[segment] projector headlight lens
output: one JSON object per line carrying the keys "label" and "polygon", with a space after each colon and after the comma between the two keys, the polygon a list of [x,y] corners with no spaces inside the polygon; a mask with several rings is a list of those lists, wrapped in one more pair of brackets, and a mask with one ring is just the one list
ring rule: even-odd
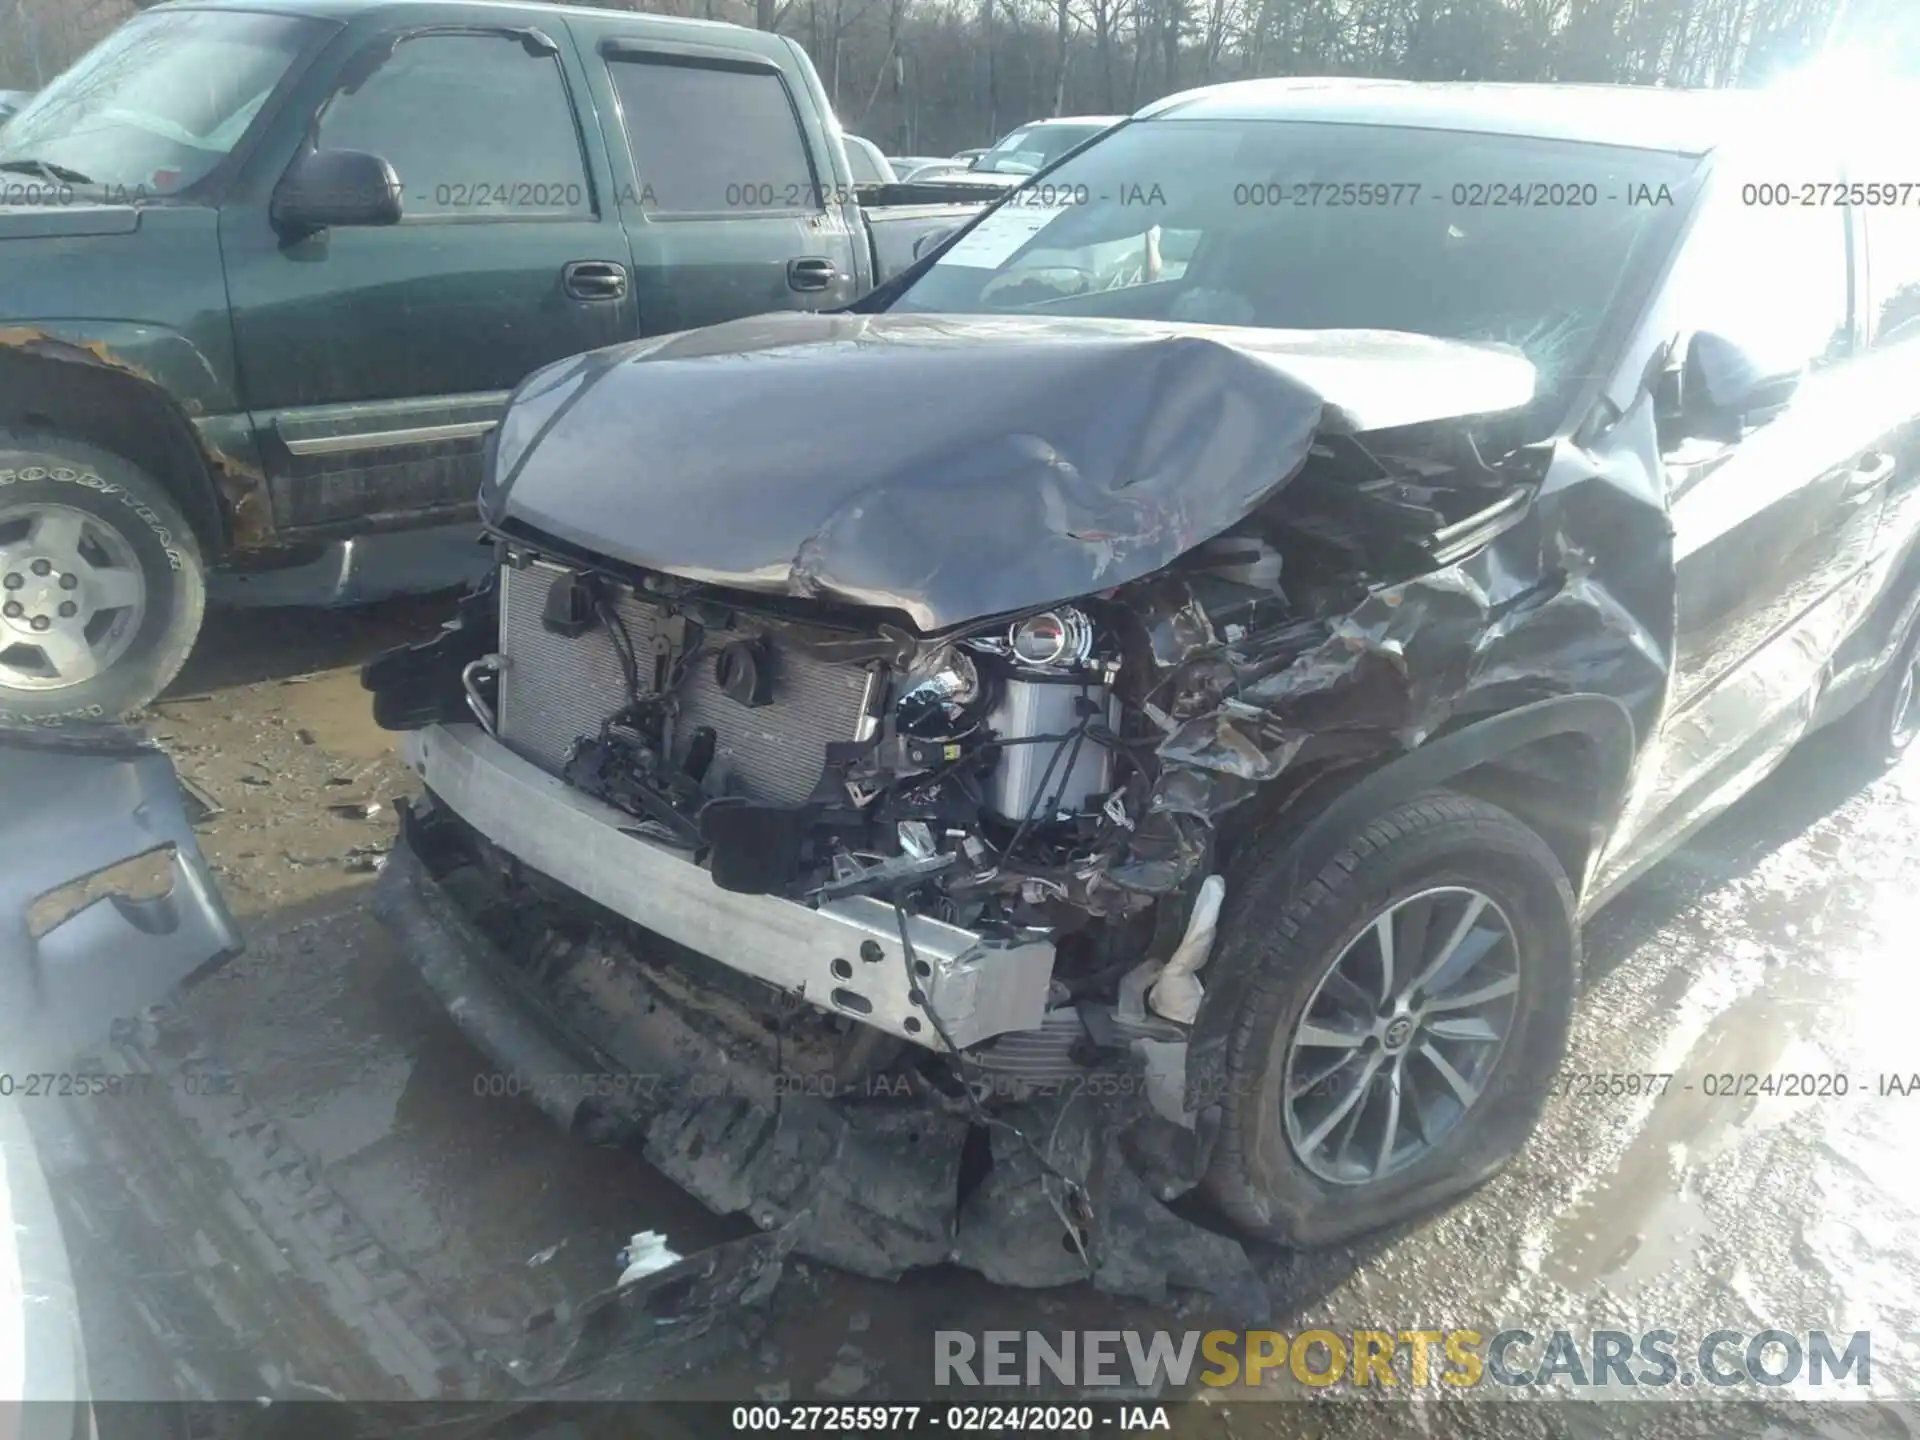
{"label": "projector headlight lens", "polygon": [[1052,667],[1082,663],[1091,655],[1094,637],[1092,623],[1084,613],[1072,607],[1061,607],[1016,623],[1009,632],[1009,646],[1014,657],[1022,664],[1037,667]]}

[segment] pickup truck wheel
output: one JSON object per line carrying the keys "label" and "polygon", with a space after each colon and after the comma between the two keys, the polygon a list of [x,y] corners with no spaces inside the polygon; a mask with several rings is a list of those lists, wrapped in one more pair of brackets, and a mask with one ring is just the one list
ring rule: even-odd
{"label": "pickup truck wheel", "polygon": [[1234,886],[1213,973],[1250,966],[1254,973],[1229,1043],[1223,1123],[1206,1181],[1225,1216],[1252,1235],[1300,1247],[1336,1242],[1406,1219],[1489,1178],[1519,1151],[1535,1126],[1567,1043],[1578,951],[1572,888],[1547,844],[1507,811],[1470,797],[1435,791],[1376,816],[1311,882],[1288,894],[1281,851],[1250,855]]}
{"label": "pickup truck wheel", "polygon": [[63,720],[115,720],[144,706],[160,693],[185,663],[201,624],[205,599],[205,571],[196,539],[172,497],[156,480],[125,459],[73,440],[0,437],[0,723],[51,723]]}

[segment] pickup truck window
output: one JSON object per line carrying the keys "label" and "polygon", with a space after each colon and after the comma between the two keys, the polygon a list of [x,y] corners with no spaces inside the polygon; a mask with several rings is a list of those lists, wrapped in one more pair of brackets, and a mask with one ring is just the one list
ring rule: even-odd
{"label": "pickup truck window", "polygon": [[652,216],[731,214],[823,209],[795,108],[781,76],[774,70],[617,55],[609,63],[645,211]]}
{"label": "pickup truck window", "polygon": [[[1603,322],[1638,258],[1676,221],[1698,163],[1688,157],[1606,145],[1360,124],[1169,119],[1130,123],[1020,189],[960,238],[892,305],[895,310],[961,312],[1027,311],[1301,329],[1374,328],[1518,346],[1539,369],[1543,413],[1586,374]],[[1159,227],[1159,263],[1113,270],[1054,259],[1144,234]]]}
{"label": "pickup truck window", "polygon": [[38,171],[78,187],[100,185],[113,197],[144,198],[174,195],[207,176],[237,145],[298,55],[331,27],[307,19],[233,10],[171,10],[136,16],[54,81],[0,136],[0,166],[14,173]]}
{"label": "pickup truck window", "polygon": [[404,40],[387,61],[355,90],[336,94],[325,107],[318,130],[321,147],[368,151],[389,160],[401,181],[404,218],[523,219],[533,216],[590,216],[595,210],[573,112],[557,58],[530,53],[517,39],[502,35],[442,34]]}

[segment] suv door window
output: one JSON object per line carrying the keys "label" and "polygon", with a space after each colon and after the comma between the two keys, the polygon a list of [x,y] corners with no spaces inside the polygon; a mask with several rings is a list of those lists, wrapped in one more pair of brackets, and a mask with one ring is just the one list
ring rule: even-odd
{"label": "suv door window", "polygon": [[1686,330],[1712,332],[1732,341],[1771,373],[1823,369],[1853,353],[1854,341],[1847,253],[1847,212],[1842,206],[1751,203],[1744,197],[1766,195],[1785,187],[1736,185],[1730,179],[1708,205],[1680,263],[1674,293],[1683,297]]}
{"label": "suv door window", "polygon": [[651,216],[739,214],[822,209],[796,111],[780,74],[766,68],[683,61],[675,57],[612,57],[610,69],[635,170],[642,188],[641,207]]}
{"label": "suv door window", "polygon": [[[1868,276],[1872,308],[1869,344],[1875,349],[1920,339],[1920,192],[1920,186],[1905,182],[1884,184],[1885,202],[1874,204],[1873,184],[1866,185],[1867,203],[1863,208],[1868,244]],[[1898,196],[1906,191],[1904,203]]]}
{"label": "suv door window", "polygon": [[594,213],[580,140],[558,58],[531,52],[518,38],[505,35],[425,35],[401,42],[391,57],[356,89],[335,94],[318,122],[320,147],[368,151],[388,159],[400,179],[405,218],[524,218],[541,215],[580,216]]}

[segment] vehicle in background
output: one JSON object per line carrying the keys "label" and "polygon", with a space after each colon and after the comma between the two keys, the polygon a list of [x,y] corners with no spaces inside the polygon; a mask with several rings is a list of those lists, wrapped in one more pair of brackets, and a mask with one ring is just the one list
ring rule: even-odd
{"label": "vehicle in background", "polygon": [[514,386],[534,368],[581,351],[771,310],[842,307],[910,260],[914,240],[974,213],[967,201],[868,209],[817,73],[796,42],[744,27],[566,6],[433,0],[288,0],[271,8],[211,0],[158,6],[133,17],[51,85],[0,137],[0,661],[0,724],[117,717],[150,701],[180,669],[200,627],[209,567],[271,569],[342,537],[462,523],[471,515],[486,443]]}
{"label": "vehicle in background", "polygon": [[[428,983],[504,1070],[674,1075],[643,1096],[584,1088],[545,1105],[568,1125],[636,1138],[650,1161],[718,1208],[801,1229],[801,1250],[878,1275],[953,1261],[1018,1284],[1098,1284],[1131,1293],[1252,1276],[1162,1202],[1201,1192],[1242,1232],[1295,1247],[1332,1244],[1414,1217],[1498,1172],[1529,1138],[1563,1059],[1581,973],[1580,923],[1774,768],[1814,728],[1840,721],[1860,755],[1891,764],[1920,725],[1920,209],[1762,204],[1783,173],[1823,186],[1911,171],[1912,141],[1871,112],[1808,127],[1766,93],[1318,81],[1227,84],[1161,100],[951,236],[925,264],[838,315],[771,315],[564,362],[534,376],[509,407],[481,509],[502,563],[439,640],[373,661],[363,678],[422,780],[375,902]],[[858,393],[857,425],[819,397]]]}
{"label": "vehicle in background", "polygon": [[912,184],[928,186],[932,189],[949,188],[977,190],[986,187],[998,190],[1012,190],[1032,177],[1024,174],[985,172],[976,170],[969,166],[931,167],[931,173],[915,177]]}
{"label": "vehicle in background", "polygon": [[35,92],[23,91],[0,90],[0,128],[2,128],[32,100]]}
{"label": "vehicle in background", "polygon": [[855,185],[891,184],[900,178],[892,165],[873,142],[854,135],[842,135]]}
{"label": "vehicle in background", "polygon": [[919,156],[896,156],[887,158],[897,177],[902,181],[911,180],[917,172],[937,167],[953,166],[964,169],[964,164],[945,157]]}
{"label": "vehicle in background", "polygon": [[1016,129],[972,161],[971,171],[977,175],[1005,174],[1023,178],[1035,174],[1125,120],[1125,116],[1075,116],[1034,122]]}

